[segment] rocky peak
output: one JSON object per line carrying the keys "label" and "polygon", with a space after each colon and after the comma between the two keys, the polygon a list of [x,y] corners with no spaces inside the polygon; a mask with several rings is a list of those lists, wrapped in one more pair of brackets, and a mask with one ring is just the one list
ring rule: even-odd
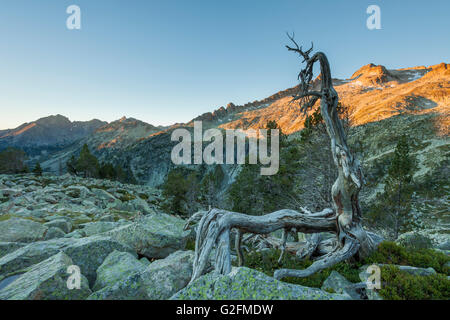
{"label": "rocky peak", "polygon": [[381,65],[376,65],[370,62],[370,64],[363,66],[352,75],[351,80],[355,80],[366,86],[370,86],[382,84],[388,82],[397,80],[395,76],[388,71],[385,67]]}
{"label": "rocky peak", "polygon": [[41,118],[35,121],[36,125],[51,126],[56,126],[61,127],[71,125],[72,122],[66,117],[62,115],[58,114],[57,115],[53,115],[46,117]]}

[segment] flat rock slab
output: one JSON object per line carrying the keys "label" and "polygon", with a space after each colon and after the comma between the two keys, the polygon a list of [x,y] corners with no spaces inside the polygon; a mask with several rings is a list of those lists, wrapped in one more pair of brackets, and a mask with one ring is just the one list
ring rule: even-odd
{"label": "flat rock slab", "polygon": [[80,225],[81,229],[80,231],[86,236],[90,236],[99,234],[104,233],[122,226],[125,224],[131,224],[129,223],[108,222],[104,222],[101,221],[97,222],[93,222],[87,223]]}
{"label": "flat rock slab", "polygon": [[97,276],[95,284],[92,290],[97,291],[107,286],[111,286],[118,282],[123,281],[130,276],[144,270],[147,266],[141,262],[133,255],[127,252],[121,252],[116,250],[109,254],[97,270]]}
{"label": "flat rock slab", "polygon": [[65,219],[57,219],[53,220],[44,224],[44,226],[51,227],[56,227],[61,229],[64,233],[68,233],[71,232],[72,227],[72,223],[69,221]]}
{"label": "flat rock slab", "polygon": [[112,284],[92,294],[88,299],[93,300],[161,300],[169,298],[188,284],[192,275],[192,266],[194,255],[194,251],[178,251],[168,256],[167,258],[155,261],[141,271],[133,274],[127,278]]}
{"label": "flat rock slab", "polygon": [[81,274],[81,285],[80,289],[69,290],[67,283],[67,279],[71,276],[67,272],[69,266],[73,265],[72,259],[65,254],[61,252],[35,265],[26,273],[18,277],[4,288],[0,290],[0,300],[78,300],[85,299],[92,291],[89,289],[88,280]]}
{"label": "flat rock slab", "polygon": [[187,240],[191,231],[185,231],[184,228],[185,221],[176,217],[161,213],[157,213],[142,217],[139,221],[118,228],[102,234],[109,236],[119,242],[127,245],[131,247],[138,253],[148,258],[152,258],[161,259],[176,251],[184,249]]}
{"label": "flat rock slab", "polygon": [[24,245],[28,245],[24,243],[10,242],[0,242],[0,258],[20,248],[26,246]]}
{"label": "flat rock slab", "polygon": [[11,273],[20,271],[40,262],[62,251],[68,255],[73,260],[74,264],[79,266],[82,272],[88,279],[92,286],[95,282],[97,269],[108,255],[115,250],[119,251],[128,252],[137,257],[136,253],[130,248],[125,245],[106,237],[96,236],[78,239],[63,238],[32,243],[0,258],[0,276],[5,276]]}
{"label": "flat rock slab", "polygon": [[43,240],[48,229],[47,227],[37,222],[32,221],[27,219],[15,218],[11,218],[0,222],[0,242],[17,242],[28,243],[36,241]]}

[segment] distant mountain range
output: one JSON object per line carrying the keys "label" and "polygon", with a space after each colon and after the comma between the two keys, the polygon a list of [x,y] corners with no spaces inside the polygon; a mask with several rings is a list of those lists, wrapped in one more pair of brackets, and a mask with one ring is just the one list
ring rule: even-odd
{"label": "distant mountain range", "polygon": [[107,123],[96,119],[84,122],[72,122],[64,116],[58,114],[39,119],[30,123],[25,123],[14,129],[0,131],[0,150],[10,146],[20,148],[24,150],[31,155],[38,154],[42,152],[53,151],[71,144],[78,140],[83,138],[93,133],[94,131]]}
{"label": "distant mountain range", "polygon": [[[160,184],[170,168],[170,148],[174,143],[170,141],[170,133],[177,127],[192,127],[194,120],[202,120],[204,127],[255,129],[264,128],[269,120],[275,120],[281,127],[284,133],[291,134],[303,129],[304,116],[294,104],[290,103],[291,97],[298,91],[298,87],[293,87],[275,94],[267,98],[242,105],[229,104],[214,111],[203,114],[184,124],[176,124],[166,127],[156,126],[131,118],[125,118],[109,123],[98,120],[83,122],[73,122],[61,115],[51,116],[27,123],[11,130],[0,130],[0,149],[10,146],[20,147],[30,154],[32,161],[42,161],[44,169],[54,171],[73,154],[79,152],[84,142],[102,160],[124,163],[131,166],[139,181],[150,184]],[[422,115],[431,113],[440,115],[436,127],[448,136],[450,103],[450,65],[445,63],[428,67],[419,67],[391,70],[379,65],[369,64],[356,71],[349,80],[332,79],[342,103],[348,106],[353,125],[361,125],[386,119],[399,114],[409,114]],[[319,84],[320,75],[315,81],[315,85]]]}

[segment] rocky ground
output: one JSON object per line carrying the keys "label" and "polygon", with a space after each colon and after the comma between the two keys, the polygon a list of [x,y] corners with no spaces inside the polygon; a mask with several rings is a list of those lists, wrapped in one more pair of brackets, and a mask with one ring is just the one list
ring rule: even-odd
{"label": "rocky ground", "polygon": [[[342,299],[380,298],[365,289],[364,283],[355,284],[348,281],[337,272],[333,272],[320,289],[282,282],[256,270],[244,267],[236,268],[228,275],[207,274],[190,284],[194,252],[190,250],[195,231],[191,229],[185,230],[186,220],[161,212],[159,205],[161,198],[159,191],[150,187],[122,184],[105,180],[83,179],[67,175],[56,177],[51,176],[39,177],[28,175],[0,175],[0,300],[57,299],[87,299],[91,300],[118,299]],[[73,266],[78,266],[81,272],[79,289],[70,287]],[[435,272],[431,269],[412,268],[405,271],[421,274]],[[367,277],[362,269],[360,279],[364,282]]]}

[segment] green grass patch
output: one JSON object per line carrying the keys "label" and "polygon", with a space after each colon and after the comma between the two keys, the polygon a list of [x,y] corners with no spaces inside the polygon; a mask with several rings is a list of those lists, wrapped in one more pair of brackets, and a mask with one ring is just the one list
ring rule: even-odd
{"label": "green grass patch", "polygon": [[185,250],[190,250],[195,251],[195,238],[189,238],[186,243]]}
{"label": "green grass patch", "polygon": [[118,198],[123,202],[125,202],[130,201],[136,199],[136,197],[128,192],[129,191],[123,190],[117,190],[118,193],[122,195]]}
{"label": "green grass patch", "polygon": [[91,189],[100,189],[106,191],[107,191],[108,188],[106,186],[100,185],[90,185],[86,187],[91,191],[93,190]]}
{"label": "green grass patch", "polygon": [[381,280],[382,284],[381,288],[378,292],[384,299],[389,300],[450,300],[450,282],[445,275],[441,274],[426,276],[418,276],[409,274],[405,272],[401,272],[396,266],[383,266],[381,269]]}
{"label": "green grass patch", "polygon": [[4,215],[0,215],[0,222],[2,221],[6,221],[12,218],[17,218],[24,219],[40,223],[44,223],[46,221],[43,219],[41,219],[33,217],[29,217],[16,215],[10,214],[2,214]]}
{"label": "green grass patch", "polygon": [[403,265],[424,268],[432,267],[437,273],[441,273],[446,275],[450,275],[450,270],[445,265],[450,259],[447,255],[432,249],[422,249],[406,248],[391,242],[385,241],[379,245],[378,249],[372,253],[369,257],[365,259],[365,264],[381,263],[386,264],[390,264]]}
{"label": "green grass patch", "polygon": [[0,222],[3,221],[5,221],[9,220],[12,216],[9,214],[2,214],[4,215],[0,215]]}
{"label": "green grass patch", "polygon": [[148,200],[149,198],[149,196],[148,195],[143,193],[139,193],[138,196],[143,200]]}
{"label": "green grass patch", "polygon": [[66,193],[67,195],[68,196],[76,199],[81,197],[81,191],[77,189],[73,189],[71,190],[70,190]]}

